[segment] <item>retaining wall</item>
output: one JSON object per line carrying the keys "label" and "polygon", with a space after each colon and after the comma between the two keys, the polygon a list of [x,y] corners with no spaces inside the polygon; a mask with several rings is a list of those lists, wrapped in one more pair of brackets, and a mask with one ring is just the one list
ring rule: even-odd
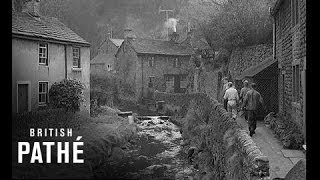
{"label": "retaining wall", "polygon": [[267,157],[263,155],[259,148],[247,133],[245,129],[244,131],[231,117],[231,114],[227,112],[219,102],[205,94],[199,93],[179,95],[162,93],[157,95],[157,100],[161,100],[165,101],[165,104],[173,104],[181,107],[181,112],[178,112],[183,115],[182,130],[182,135],[189,149],[188,154],[191,162],[200,169],[198,176],[206,176],[210,179],[251,179],[269,176],[269,161]]}

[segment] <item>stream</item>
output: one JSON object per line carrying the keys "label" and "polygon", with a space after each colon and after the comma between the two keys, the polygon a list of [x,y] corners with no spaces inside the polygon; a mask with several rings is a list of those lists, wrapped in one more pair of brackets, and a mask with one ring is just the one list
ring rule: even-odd
{"label": "stream", "polygon": [[188,164],[187,155],[185,151],[180,144],[182,140],[181,134],[177,126],[165,118],[158,116],[144,116],[136,121],[139,130],[138,133],[138,138],[128,146],[125,154],[121,159],[113,162],[110,162],[104,167],[106,172],[104,179],[107,177],[113,179],[144,179],[142,180],[151,179],[192,179],[196,172],[192,165]]}

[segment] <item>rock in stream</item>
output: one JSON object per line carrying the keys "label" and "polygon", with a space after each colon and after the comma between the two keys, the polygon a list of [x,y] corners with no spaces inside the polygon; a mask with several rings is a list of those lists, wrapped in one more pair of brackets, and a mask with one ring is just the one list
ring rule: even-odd
{"label": "rock in stream", "polygon": [[150,116],[137,121],[137,125],[140,130],[138,133],[138,138],[134,144],[130,144],[125,151],[125,155],[124,157],[113,162],[107,162],[101,171],[103,171],[98,178],[127,179],[191,179],[195,175],[196,171],[187,161],[187,156],[182,148],[184,148],[179,144],[183,141],[178,127],[168,120],[163,119],[158,116]]}

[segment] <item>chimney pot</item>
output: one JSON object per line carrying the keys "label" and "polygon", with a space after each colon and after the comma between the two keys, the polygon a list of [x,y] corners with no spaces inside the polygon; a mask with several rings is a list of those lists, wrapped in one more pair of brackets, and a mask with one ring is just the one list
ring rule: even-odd
{"label": "chimney pot", "polygon": [[173,32],[173,33],[169,35],[170,42],[171,41],[177,43],[177,42],[179,38],[179,34],[177,32]]}
{"label": "chimney pot", "polygon": [[124,38],[127,39],[132,39],[136,38],[135,34],[134,34],[132,29],[130,28],[125,28],[124,31]]}

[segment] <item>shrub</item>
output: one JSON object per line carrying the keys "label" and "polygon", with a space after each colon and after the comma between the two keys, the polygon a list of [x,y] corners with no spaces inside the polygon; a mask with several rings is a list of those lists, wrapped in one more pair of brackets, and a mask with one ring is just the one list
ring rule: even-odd
{"label": "shrub", "polygon": [[273,117],[267,116],[265,119],[265,123],[273,130],[276,135],[281,141],[284,147],[284,148],[293,149],[301,149],[304,142],[304,140],[303,136],[299,127],[296,123],[289,119],[287,119],[282,115],[284,114],[277,114],[277,116]]}
{"label": "shrub", "polygon": [[55,108],[63,108],[67,110],[67,111],[71,111],[74,112],[79,110],[81,102],[82,102],[86,99],[84,99],[83,91],[85,87],[80,81],[71,79],[65,79],[60,82],[57,82],[52,85],[49,91],[50,103],[50,105],[54,107]]}

